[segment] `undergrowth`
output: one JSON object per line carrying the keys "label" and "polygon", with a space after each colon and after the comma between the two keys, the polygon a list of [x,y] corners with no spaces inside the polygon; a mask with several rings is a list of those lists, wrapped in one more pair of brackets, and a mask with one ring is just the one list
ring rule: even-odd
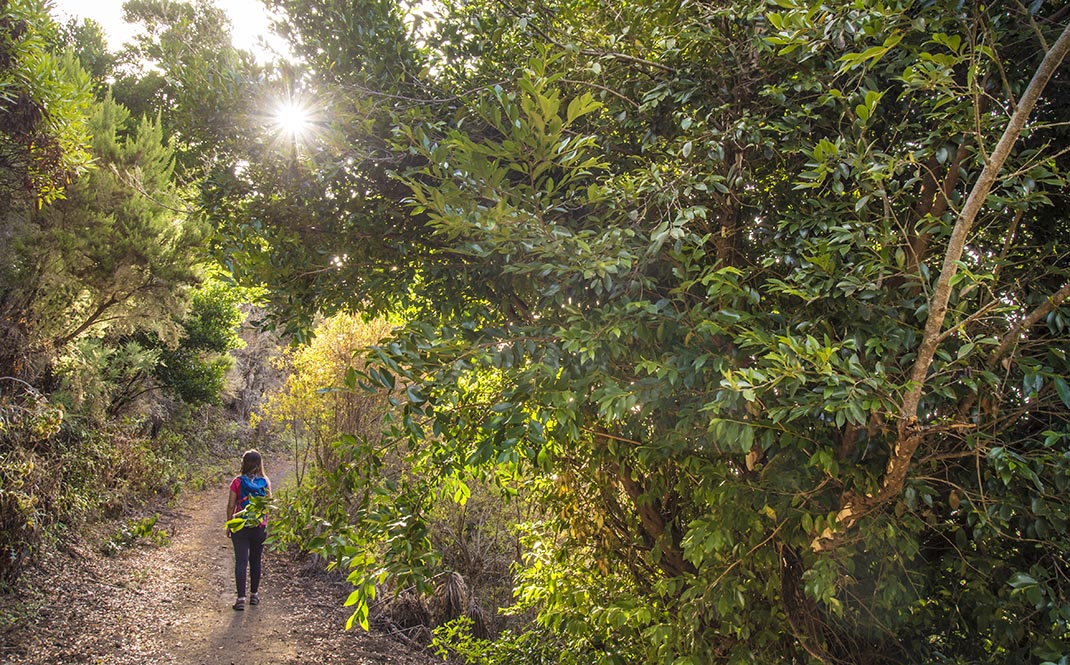
{"label": "undergrowth", "polygon": [[165,530],[155,527],[160,515],[154,514],[153,516],[137,519],[130,519],[122,526],[102,545],[101,552],[107,556],[115,556],[123,550],[134,546],[140,542],[147,542],[154,546],[166,546],[170,541],[169,535]]}
{"label": "undergrowth", "polygon": [[[86,524],[129,515],[151,502],[170,502],[181,490],[197,490],[231,473],[243,446],[249,443],[240,427],[226,420],[221,410],[205,413],[187,411],[154,432],[143,420],[125,419],[102,423],[85,421],[29,388],[20,394],[0,396],[0,593],[13,591],[20,574],[60,540],[82,532]],[[107,552],[122,549],[127,536],[118,534],[99,546]],[[147,525],[139,522],[129,525],[130,533],[163,541],[150,524],[144,534],[137,533]]]}

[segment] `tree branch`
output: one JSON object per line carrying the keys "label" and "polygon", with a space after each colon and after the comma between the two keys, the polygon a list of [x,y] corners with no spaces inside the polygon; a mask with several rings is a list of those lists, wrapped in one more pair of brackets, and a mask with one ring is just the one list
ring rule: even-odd
{"label": "tree branch", "polygon": [[[950,237],[941,272],[929,305],[929,310],[924,332],[908,383],[909,388],[903,399],[897,421],[898,436],[893,450],[886,464],[884,476],[877,493],[864,496],[847,495],[837,518],[836,525],[810,542],[814,552],[830,549],[868,510],[896,495],[901,491],[916,450],[928,433],[918,428],[918,410],[924,389],[926,377],[940,342],[951,293],[951,280],[955,276],[969,233],[1018,137],[1044,89],[1070,49],[1070,24],[1068,24],[1036,70],[999,141],[988,158],[959,215]],[[1034,322],[1044,315],[1040,309],[1057,305],[1055,296],[1036,310],[1007,335],[997,351],[1016,342],[1027,321]],[[1068,289],[1069,285],[1058,292],[1057,296]]]}
{"label": "tree branch", "polygon": [[86,330],[94,325],[109,308],[119,303],[118,299],[114,294],[107,299],[101,302],[93,313],[88,316],[83,322],[72,331],[55,339],[52,344],[56,348],[61,348]]}
{"label": "tree branch", "polygon": [[630,470],[625,467],[622,461],[607,459],[605,463],[610,472],[614,474],[635,507],[636,515],[639,519],[639,524],[649,543],[652,548],[662,547],[662,557],[656,564],[668,575],[672,577],[695,573],[697,569],[683,556],[683,552],[668,523],[665,516],[661,514],[658,503],[654,497],[648,496],[647,491],[642,482],[632,478]]}
{"label": "tree branch", "polygon": [[1020,339],[1021,335],[1038,321],[1070,298],[1070,281],[1058,291],[1047,299],[1003,336],[1000,344],[992,353],[989,359],[989,365],[994,366],[996,362],[1008,352],[1015,343]]}
{"label": "tree branch", "polygon": [[[958,217],[949,242],[941,273],[931,300],[923,338],[910,376],[909,389],[901,406],[898,423],[900,441],[888,463],[884,487],[901,484],[918,440],[909,434],[916,420],[926,376],[938,346],[951,293],[951,281],[958,269],[958,262],[962,255],[968,235],[1001,169],[1045,86],[1054,74],[1070,47],[1070,23],[1059,37],[1048,52],[1030,82],[1004,132],[983,169]],[[908,440],[915,440],[914,446],[907,447],[903,445]]]}
{"label": "tree branch", "polygon": [[621,93],[608,87],[596,83],[576,80],[572,79],[563,78],[559,79],[564,83],[568,83],[576,85],[592,87],[596,89],[601,90],[618,98],[635,108],[639,108],[640,104]]}
{"label": "tree branch", "polygon": [[[915,214],[919,220],[927,215],[939,219],[949,207],[951,195],[959,183],[962,164],[970,154],[964,140],[958,147],[946,170],[942,183],[938,183],[933,168],[927,168],[924,182],[918,204],[915,208]],[[909,276],[917,274],[918,266],[924,261],[932,235],[928,230],[911,238],[907,244],[909,249],[908,262],[905,271]]]}

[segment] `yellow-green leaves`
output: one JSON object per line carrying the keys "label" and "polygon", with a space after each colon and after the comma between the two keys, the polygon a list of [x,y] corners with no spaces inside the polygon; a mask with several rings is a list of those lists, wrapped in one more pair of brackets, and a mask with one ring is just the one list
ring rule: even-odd
{"label": "yellow-green leaves", "polygon": [[872,67],[886,54],[901,42],[904,36],[901,33],[895,32],[887,37],[881,45],[868,48],[863,51],[848,53],[840,57],[838,61],[842,64],[838,73],[843,73],[848,71],[857,67]]}
{"label": "yellow-green leaves", "polygon": [[932,42],[944,46],[955,55],[960,55],[963,44],[962,38],[958,35],[949,35],[941,32],[937,32],[932,37]]}
{"label": "yellow-green leaves", "polygon": [[247,527],[256,527],[260,525],[270,511],[278,509],[269,497],[251,497],[247,506],[235,514],[233,518],[229,520],[225,523],[226,528],[232,532],[236,532]]}
{"label": "yellow-green leaves", "polygon": [[836,143],[826,138],[821,138],[809,153],[812,160],[806,163],[807,170],[799,174],[800,181],[796,185],[797,189],[821,187],[825,182],[827,177],[835,171],[840,163],[839,157],[842,139],[837,139]]}
{"label": "yellow-green leaves", "polygon": [[583,116],[593,112],[601,108],[602,104],[594,99],[590,93],[584,93],[571,99],[567,107],[565,126],[569,126],[576,120]]}
{"label": "yellow-green leaves", "polygon": [[353,614],[347,620],[345,626],[346,630],[350,630],[355,624],[360,626],[363,630],[369,630],[369,602],[375,599],[377,592],[375,581],[371,579],[366,579],[359,583],[354,591],[347,598],[343,606],[349,607],[355,606]]}
{"label": "yellow-green leaves", "polygon": [[863,102],[855,107],[855,113],[864,124],[872,117],[876,109],[878,103],[885,93],[881,91],[866,90]]}

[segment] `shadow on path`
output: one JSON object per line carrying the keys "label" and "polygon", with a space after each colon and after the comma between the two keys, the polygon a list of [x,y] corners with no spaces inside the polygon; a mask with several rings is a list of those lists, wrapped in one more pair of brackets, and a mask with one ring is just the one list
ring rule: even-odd
{"label": "shadow on path", "polygon": [[[326,576],[282,554],[265,550],[259,605],[240,612],[231,609],[234,601],[233,550],[223,526],[228,485],[183,495],[179,508],[166,517],[172,541],[165,547],[136,547],[114,558],[75,548],[32,573],[31,586],[37,585],[27,602],[40,603],[32,620],[4,639],[0,662],[22,665],[82,663],[117,665],[156,663],[209,665],[255,663],[383,665],[426,665],[443,662],[427,654],[413,651],[383,635],[343,629],[348,613],[342,604],[352,588],[330,581]],[[281,462],[269,469],[276,494],[289,475]]]}

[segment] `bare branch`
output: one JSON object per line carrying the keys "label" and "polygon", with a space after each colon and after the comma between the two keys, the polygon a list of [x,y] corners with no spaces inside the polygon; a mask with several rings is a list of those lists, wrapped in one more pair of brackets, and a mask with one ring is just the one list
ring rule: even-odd
{"label": "bare branch", "polygon": [[[938,345],[959,330],[964,328],[973,322],[986,314],[997,305],[999,304],[999,300],[992,300],[957,325],[941,333],[937,341]],[[976,285],[970,285],[969,290],[973,289]],[[967,291],[964,288],[964,293]]]}

